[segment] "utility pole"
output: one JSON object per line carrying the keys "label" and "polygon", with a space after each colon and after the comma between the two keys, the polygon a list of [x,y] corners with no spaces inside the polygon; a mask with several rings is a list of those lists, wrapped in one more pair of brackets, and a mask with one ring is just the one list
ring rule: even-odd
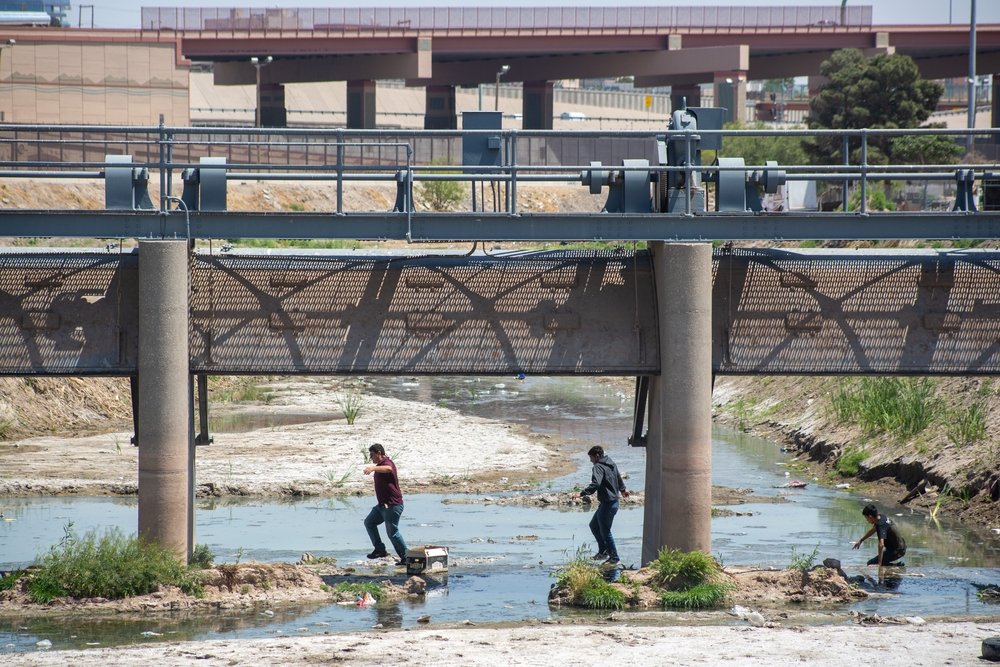
{"label": "utility pole", "polygon": [[[969,129],[975,129],[976,113],[976,0],[970,0],[970,25],[968,87],[968,115],[967,124]],[[968,152],[972,152],[974,145],[974,135],[970,133],[967,137],[966,146]]]}

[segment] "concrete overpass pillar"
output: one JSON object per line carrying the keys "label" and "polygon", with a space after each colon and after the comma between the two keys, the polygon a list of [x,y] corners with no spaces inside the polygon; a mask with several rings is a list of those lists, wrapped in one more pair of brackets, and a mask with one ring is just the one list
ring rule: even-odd
{"label": "concrete overpass pillar", "polygon": [[173,550],[186,561],[193,537],[189,528],[191,497],[190,479],[194,469],[189,464],[190,451],[193,446],[190,425],[190,393],[188,335],[188,240],[139,240],[139,296],[137,437],[138,451],[138,530],[140,538],[160,544]]}
{"label": "concrete overpass pillar", "polygon": [[434,130],[441,129],[457,129],[456,100],[456,94],[455,87],[451,85],[442,85],[438,86],[426,86],[425,91],[425,110],[424,129]]}
{"label": "concrete overpass pillar", "polygon": [[549,81],[525,81],[522,86],[522,129],[536,129],[551,130],[553,126],[553,83]]}
{"label": "concrete overpass pillar", "polygon": [[684,108],[683,104],[686,99],[686,107],[697,107],[701,105],[701,86],[697,84],[692,85],[683,85],[671,86],[670,98],[671,102],[671,112]]}
{"label": "concrete overpass pillar", "polygon": [[257,105],[260,110],[260,127],[287,127],[287,112],[285,106],[285,94],[284,85],[279,83],[262,83],[258,89]]}
{"label": "concrete overpass pillar", "polygon": [[746,71],[734,71],[730,72],[717,72],[714,77],[715,107],[725,107],[728,111],[726,118],[727,122],[744,122],[747,97],[746,91],[747,75]]}
{"label": "concrete overpass pillar", "polygon": [[347,129],[376,129],[376,82],[372,80],[348,80],[347,85]]}
{"label": "concrete overpass pillar", "polygon": [[654,559],[661,547],[687,551],[698,550],[711,554],[711,364],[712,258],[711,245],[707,243],[673,243],[655,242],[651,244],[656,289],[660,340],[661,375],[652,377],[650,391],[650,421],[647,440],[647,469],[642,560],[644,564]]}
{"label": "concrete overpass pillar", "polygon": [[993,74],[992,78],[991,123],[990,127],[995,128],[1000,127],[1000,74]]}

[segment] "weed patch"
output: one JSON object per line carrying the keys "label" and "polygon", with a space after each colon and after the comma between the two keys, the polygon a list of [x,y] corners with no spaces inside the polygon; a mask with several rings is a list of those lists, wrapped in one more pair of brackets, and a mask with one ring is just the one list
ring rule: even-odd
{"label": "weed patch", "polygon": [[39,603],[46,603],[57,597],[121,599],[153,592],[163,585],[176,585],[190,594],[197,594],[199,586],[173,552],[159,545],[142,542],[135,537],[125,537],[118,529],[112,529],[99,536],[93,530],[78,538],[68,527],[64,539],[39,559],[40,569],[32,575],[27,588],[32,600]]}
{"label": "weed patch", "polygon": [[935,383],[929,378],[894,378],[875,377],[842,383],[832,398],[832,406],[838,418],[843,422],[856,422],[868,431],[883,431],[892,433],[901,438],[909,438],[921,432],[931,423],[937,402],[933,398]]}

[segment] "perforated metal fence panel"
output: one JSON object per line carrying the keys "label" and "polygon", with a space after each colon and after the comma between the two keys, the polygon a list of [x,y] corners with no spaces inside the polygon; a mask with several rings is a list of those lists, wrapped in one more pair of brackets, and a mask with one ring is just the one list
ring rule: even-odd
{"label": "perforated metal fence panel", "polygon": [[29,253],[22,254],[0,253],[0,374],[36,374],[107,375],[128,374],[135,370],[137,355],[137,328],[136,324],[137,296],[137,258],[131,255],[51,254]]}
{"label": "perforated metal fence panel", "polygon": [[434,257],[417,259],[349,258],[200,257],[194,272],[192,306],[192,370],[219,373],[441,373],[482,374],[541,373],[555,374],[600,373],[628,375],[654,373],[659,367],[651,269],[648,257],[608,253],[538,253],[500,257]]}
{"label": "perforated metal fence panel", "polygon": [[793,252],[769,249],[754,250],[717,251],[714,264],[713,365],[718,373],[783,374],[994,374],[1000,371],[1000,253],[967,251],[942,252],[856,251]]}
{"label": "perforated metal fence panel", "polygon": [[[636,375],[660,373],[655,297],[649,256],[608,251],[601,253],[535,253],[501,256],[398,258],[347,256],[196,256],[191,262],[190,371],[213,374],[328,374],[332,373],[447,374],[591,374]],[[767,249],[719,249],[715,253],[713,281],[713,370],[723,374],[1000,374],[1000,253],[987,251],[791,251]],[[129,375],[137,371],[137,254],[0,253],[0,375]]]}

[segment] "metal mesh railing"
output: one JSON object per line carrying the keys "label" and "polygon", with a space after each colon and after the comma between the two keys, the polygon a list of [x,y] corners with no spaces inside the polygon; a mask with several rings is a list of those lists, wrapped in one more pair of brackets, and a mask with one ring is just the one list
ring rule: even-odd
{"label": "metal mesh railing", "polygon": [[333,35],[379,34],[418,31],[425,33],[474,32],[513,33],[565,31],[606,32],[631,32],[713,28],[750,30],[825,27],[869,28],[872,23],[872,6],[704,7],[610,7],[463,7],[397,8],[374,7],[330,8],[278,8],[238,7],[210,8],[144,7],[141,11],[142,30],[233,32],[273,32],[310,31]]}

